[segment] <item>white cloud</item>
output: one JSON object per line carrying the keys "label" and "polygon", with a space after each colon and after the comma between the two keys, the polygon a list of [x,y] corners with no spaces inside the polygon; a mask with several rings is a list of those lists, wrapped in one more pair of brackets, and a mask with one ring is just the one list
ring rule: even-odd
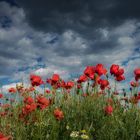
{"label": "white cloud", "polygon": [[[106,48],[100,52],[96,53],[96,49],[100,49],[95,47],[93,42],[97,39],[89,40],[83,37],[83,36],[71,30],[66,30],[63,34],[50,33],[46,33],[39,31],[34,30],[33,28],[29,26],[26,20],[25,14],[22,8],[11,6],[5,2],[0,2],[0,15],[4,15],[8,17],[12,20],[11,26],[8,28],[4,28],[0,27],[0,53],[2,54],[0,57],[0,62],[1,66],[0,71],[2,73],[1,77],[8,75],[10,79],[16,80],[20,80],[24,77],[24,81],[28,83],[29,74],[33,72],[43,77],[48,77],[53,73],[57,73],[61,75],[61,77],[65,79],[68,78],[71,73],[77,73],[82,72],[85,66],[90,64],[103,63],[108,67],[113,63],[121,64],[133,56],[139,56],[140,53],[133,51],[138,47],[137,45],[139,41],[140,32],[136,32],[140,25],[140,22],[134,20],[130,20],[117,27],[113,28],[110,27],[97,29],[102,36],[98,40],[109,41],[111,37],[117,42],[116,46],[111,46],[111,48],[106,51]],[[125,67],[127,76],[132,76],[131,72],[132,68],[140,65],[139,58],[134,60],[130,60]],[[40,67],[35,70],[33,69],[40,64],[44,64],[45,68]],[[94,47],[93,52],[85,53],[92,48]],[[41,57],[43,62],[38,62],[37,58]],[[17,70],[24,68],[26,69],[22,71]]]}

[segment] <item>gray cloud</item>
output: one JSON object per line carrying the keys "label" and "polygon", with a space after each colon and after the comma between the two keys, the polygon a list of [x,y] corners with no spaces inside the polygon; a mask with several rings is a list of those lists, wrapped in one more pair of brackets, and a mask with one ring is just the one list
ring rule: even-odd
{"label": "gray cloud", "polygon": [[[53,3],[48,4],[48,10],[46,5],[42,2],[35,4],[39,1],[34,1],[33,6],[31,0],[26,5],[20,1],[20,8],[16,6],[12,6],[5,2],[0,3],[0,15],[5,16],[11,20],[8,27],[2,27],[0,21],[0,77],[7,76],[12,79],[17,80],[21,79],[22,77],[27,78],[29,73],[35,71],[35,73],[46,76],[50,73],[56,72],[60,73],[63,77],[68,77],[69,74],[74,73],[82,72],[83,68],[88,65],[94,65],[98,63],[104,63],[108,68],[112,63],[116,63],[121,65],[125,61],[130,60],[125,67],[128,69],[133,62],[131,70],[139,64],[139,58],[131,61],[131,56],[138,57],[140,53],[135,51],[138,47],[140,34],[139,30],[140,26],[139,16],[132,11],[133,17],[127,15],[124,17],[118,15],[119,19],[114,15],[114,19],[111,15],[113,11],[119,7],[119,1],[110,1],[110,4],[106,1],[102,1],[103,3],[101,5],[100,1],[95,1],[97,5],[90,6],[91,2],[84,5],[82,0],[80,6],[78,1],[74,2],[65,2],[57,5],[56,2],[53,8]],[[124,5],[122,2],[122,8]],[[127,70],[128,75],[133,76],[128,73]],[[41,68],[43,66],[46,68]],[[73,8],[70,6],[74,6]],[[93,9],[90,7],[94,7]]]}
{"label": "gray cloud", "polygon": [[63,32],[68,29],[75,30],[73,31],[79,32],[86,35],[92,35],[92,31],[96,29],[97,27],[110,26],[122,24],[125,20],[132,19],[139,19],[140,17],[140,7],[139,9],[140,1],[138,0],[106,0],[87,0],[89,1],[81,0],[70,0],[72,1],[62,0],[61,2],[57,0],[42,0],[38,1],[30,0],[27,2],[24,0],[16,0],[20,7],[21,6],[25,10],[27,18],[31,26],[37,29],[44,31],[44,30],[50,32]]}

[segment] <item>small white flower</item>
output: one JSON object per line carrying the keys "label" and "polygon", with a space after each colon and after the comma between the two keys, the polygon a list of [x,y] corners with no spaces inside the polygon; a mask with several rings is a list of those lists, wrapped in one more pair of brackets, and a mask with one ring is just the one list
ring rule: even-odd
{"label": "small white flower", "polygon": [[70,137],[71,137],[75,138],[79,136],[79,132],[77,131],[72,131],[70,135]]}

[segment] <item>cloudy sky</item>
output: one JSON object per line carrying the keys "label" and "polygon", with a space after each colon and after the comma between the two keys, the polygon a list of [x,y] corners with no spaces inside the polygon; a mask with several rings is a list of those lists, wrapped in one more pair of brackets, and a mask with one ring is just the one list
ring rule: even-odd
{"label": "cloudy sky", "polygon": [[9,85],[28,78],[30,73],[35,73],[45,77],[53,73],[59,73],[63,78],[67,78],[71,76],[74,76],[83,71],[84,67],[88,65],[94,65],[98,63],[103,63],[108,69],[112,63],[118,64],[125,68],[125,72],[127,76],[126,82],[133,78],[133,69],[140,66],[140,1],[138,0],[65,0],[0,0],[0,81],[2,85]]}

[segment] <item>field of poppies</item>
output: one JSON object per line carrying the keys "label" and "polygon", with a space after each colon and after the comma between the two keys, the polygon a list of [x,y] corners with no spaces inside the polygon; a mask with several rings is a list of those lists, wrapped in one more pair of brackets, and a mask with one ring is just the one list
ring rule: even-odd
{"label": "field of poppies", "polygon": [[[24,82],[16,85],[16,87],[11,87],[7,92],[9,95],[9,97],[5,96],[5,93],[0,92],[0,140],[140,140],[140,110],[139,106],[140,94],[139,88],[140,84],[140,68],[134,68],[134,80],[129,82],[130,91],[124,89],[120,92],[117,88],[117,84],[125,79],[125,73],[123,67],[122,69],[119,65],[113,64],[108,71],[103,64],[98,64],[95,66],[87,66],[83,72],[81,76],[74,80],[64,81],[58,74],[54,74],[44,82],[41,77],[37,75],[30,75],[30,85],[26,86]],[[109,80],[110,76],[114,81],[113,87]],[[43,89],[41,94],[37,89],[39,87]]]}

